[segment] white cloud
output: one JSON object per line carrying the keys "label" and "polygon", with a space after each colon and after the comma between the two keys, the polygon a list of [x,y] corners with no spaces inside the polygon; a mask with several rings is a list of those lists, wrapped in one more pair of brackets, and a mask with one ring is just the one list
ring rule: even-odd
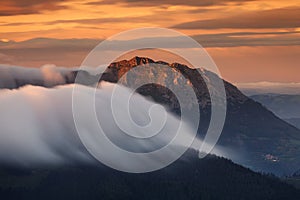
{"label": "white cloud", "polygon": [[[73,119],[72,106],[72,97],[73,85],[67,85],[49,89],[49,88],[28,85],[19,89],[10,90],[6,89],[0,90],[0,108],[1,112],[0,119],[1,123],[0,130],[0,162],[13,164],[19,166],[26,166],[31,167],[43,165],[54,165],[72,162],[82,162],[89,163],[93,160],[82,144],[78,136]],[[83,86],[78,87],[84,98],[92,98],[95,92],[95,101],[97,115],[105,132],[112,141],[123,148],[133,151],[151,151],[163,144],[167,144],[172,136],[176,131],[180,120],[171,114],[167,112],[167,122],[162,130],[165,132],[161,137],[156,138],[152,138],[150,142],[138,141],[130,141],[119,129],[112,117],[109,96],[111,94],[114,84],[104,82],[99,90]],[[149,108],[155,104],[136,93],[132,98],[134,105],[134,109],[131,115],[133,120],[137,123],[144,124],[149,122]],[[120,113],[126,117],[128,113],[124,107],[120,107]],[[155,118],[162,118],[161,111],[156,111]],[[89,124],[89,131],[96,131],[94,124]],[[127,126],[136,133],[139,131],[133,126]],[[131,91],[127,88],[122,88],[125,94]],[[89,119],[91,116],[85,114],[82,118]],[[126,162],[126,158],[121,158],[120,162]],[[117,99],[120,103],[123,99]],[[157,125],[158,124],[154,124],[154,129]]]}

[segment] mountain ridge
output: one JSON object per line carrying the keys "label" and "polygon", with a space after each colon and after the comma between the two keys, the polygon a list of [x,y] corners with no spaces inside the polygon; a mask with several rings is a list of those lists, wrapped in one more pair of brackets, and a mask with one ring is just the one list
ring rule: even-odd
{"label": "mountain ridge", "polygon": [[[227,116],[222,134],[218,144],[231,150],[240,158],[234,159],[235,155],[227,155],[236,162],[255,170],[269,172],[277,174],[292,174],[300,165],[300,160],[296,158],[300,151],[300,131],[296,128],[285,122],[268,110],[261,104],[249,98],[241,92],[233,85],[227,81],[223,80],[226,92],[227,104]],[[207,83],[204,79],[212,80],[219,77],[214,73],[204,70],[197,70],[178,63],[172,64],[167,65],[181,73],[190,81],[194,88],[197,97],[202,118],[202,123],[199,124],[199,136],[206,132],[210,119],[211,106]],[[104,73],[101,80],[115,83],[128,71],[140,64],[145,68],[134,71],[134,76],[129,78],[136,80],[143,79],[147,76],[148,68],[151,68],[151,63],[161,63],[147,58],[134,57],[133,60],[125,60],[111,64]],[[175,113],[180,113],[180,106],[176,100],[176,98],[172,92],[156,85],[143,86],[136,91],[145,96],[149,96],[156,101],[165,105],[169,105]],[[126,86],[131,87],[131,83],[122,78],[126,82],[121,82]],[[269,156],[279,158],[276,160],[269,159]],[[166,61],[162,63],[166,65]],[[163,81],[168,82],[164,78]]]}
{"label": "mountain ridge", "polygon": [[[268,110],[261,104],[244,95],[236,86],[222,79],[225,87],[227,102],[227,116],[222,134],[217,145],[221,146],[228,150],[227,156],[236,162],[257,171],[262,171],[274,173],[278,175],[289,175],[297,170],[300,165],[300,159],[298,155],[300,154],[300,130],[285,122]],[[191,84],[199,101],[196,105],[188,105],[179,105],[177,98],[171,91],[166,88],[153,84],[143,86],[137,89],[138,93],[150,97],[155,101],[166,106],[173,112],[180,115],[180,106],[186,106],[192,111],[195,106],[199,106],[201,113],[201,120],[199,124],[198,137],[203,138],[210,122],[211,112],[211,102],[209,93],[206,79],[211,80],[220,78],[215,74],[205,70],[197,70],[178,63],[174,63],[170,64],[162,61],[155,61],[149,58],[141,57],[134,57],[133,59],[116,62],[110,64],[102,75],[100,81],[106,81],[115,83],[129,70],[141,64],[142,68],[135,70],[130,80],[125,78],[123,84],[130,87],[134,81],[138,81],[150,75],[155,78],[159,77],[160,79],[168,84]],[[85,81],[83,84],[88,85],[94,85],[99,83],[99,76],[92,75],[87,71],[72,70],[61,72],[61,76],[64,77],[64,84],[74,84],[76,76],[81,75]],[[182,74],[189,82],[185,82],[178,76],[174,77],[178,80],[167,81],[166,77],[171,76],[168,71],[163,69],[155,76],[151,75],[151,64],[159,64],[168,66]],[[19,87],[26,84],[36,84],[25,80],[19,81],[14,87]],[[56,84],[45,85],[50,88]],[[38,84],[43,85],[43,81],[41,79]],[[278,158],[276,160],[268,158]]]}

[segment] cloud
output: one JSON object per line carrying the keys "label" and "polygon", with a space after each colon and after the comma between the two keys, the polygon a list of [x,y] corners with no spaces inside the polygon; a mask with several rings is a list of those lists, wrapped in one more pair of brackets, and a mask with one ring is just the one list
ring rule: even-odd
{"label": "cloud", "polygon": [[[210,34],[206,34],[196,35],[190,36],[195,40],[204,47],[226,47],[249,46],[291,46],[300,45],[299,34],[300,32],[296,31],[287,32],[238,32],[232,33]],[[130,44],[133,45],[142,43],[151,46],[153,43],[153,41],[161,41],[160,43],[166,47],[164,48],[192,48],[184,42],[185,40],[181,37],[161,37],[153,37],[130,40]],[[126,49],[127,42],[121,41],[110,41],[107,49],[115,50],[119,50]]]}
{"label": "cloud", "polygon": [[279,28],[295,28],[300,27],[300,7],[285,7],[287,8],[282,8],[269,10],[253,11],[246,12],[242,14],[230,16],[228,17],[204,20],[199,20],[183,23],[173,26],[173,28],[182,29],[223,29],[227,28],[234,29],[259,29],[274,28],[272,29]]}
{"label": "cloud", "polygon": [[133,21],[136,23],[145,23],[145,21],[152,19],[160,19],[160,17],[151,15],[145,15],[147,16],[137,17],[114,17],[104,18],[106,17],[100,18],[96,18],[82,19],[64,20],[57,20],[48,22],[44,22],[43,25],[53,25],[63,23],[63,24],[68,23],[75,23],[85,25],[85,24],[94,25],[106,23],[119,23]]}
{"label": "cloud", "polygon": [[33,48],[37,49],[48,48],[53,48],[57,49],[59,47],[63,49],[64,48],[75,48],[73,49],[81,48],[79,49],[89,48],[94,45],[98,44],[101,40],[97,39],[65,39],[45,38],[34,38],[28,40],[17,42],[13,41],[5,42],[1,42],[0,40],[0,49],[4,50],[15,49],[24,49],[29,48],[27,49]]}
{"label": "cloud", "polygon": [[[0,119],[1,123],[0,130],[0,163],[13,164],[11,165],[31,167],[42,166],[63,165],[67,163],[93,163],[93,159],[81,142],[76,131],[73,115],[72,106],[72,99],[73,85],[67,85],[54,88],[46,88],[35,86],[26,86],[16,90],[0,90],[0,108],[1,112]],[[175,136],[178,127],[180,123],[179,119],[161,108],[151,112],[151,116],[158,120],[151,121],[151,126],[146,129],[150,132],[157,128],[157,123],[160,119],[163,120],[166,114],[166,122],[158,135],[152,137],[147,140],[143,140],[135,139],[123,133],[118,125],[114,120],[112,114],[110,98],[115,85],[110,83],[103,82],[98,90],[84,86],[78,86],[76,98],[80,98],[80,107],[83,111],[80,116],[87,126],[86,134],[98,133],[98,124],[93,124],[93,121],[86,111],[88,101],[86,99],[95,98],[95,110],[101,126],[108,138],[119,146],[128,150],[136,152],[147,152],[169,143],[171,138]],[[134,122],[142,125],[149,124],[149,109],[156,104],[138,94],[134,94],[130,100],[134,105],[134,109],[130,111],[130,116]],[[136,134],[145,134],[140,127],[133,124],[126,123],[127,129]],[[119,106],[118,113],[125,117],[129,117],[126,108]],[[121,87],[119,91],[124,95],[128,95],[132,92],[127,88]],[[117,105],[123,105],[125,99],[117,98]],[[118,162],[122,163],[126,163],[126,158],[119,158]],[[189,129],[185,128],[184,131],[189,138]],[[159,159],[169,155],[163,154]],[[108,150],[107,157],[111,156]]]}
{"label": "cloud", "polygon": [[[80,66],[83,60],[92,49],[102,41],[101,39],[65,39],[43,38],[34,38],[34,39],[18,42],[11,41],[7,42],[0,42],[0,52],[4,52],[0,56],[0,63],[14,65],[24,65],[34,67],[39,67],[47,63],[53,63],[59,66],[65,66],[69,67],[76,66]],[[209,34],[194,35],[193,38],[206,48],[223,47],[223,48],[230,47],[238,47],[247,46],[251,47],[256,46],[300,46],[299,31],[285,31],[279,32],[271,31],[269,32],[237,32],[231,33]],[[144,39],[143,42],[151,44],[154,39],[161,40],[162,44],[166,44],[166,47],[177,48],[190,48],[182,43],[180,38],[173,37],[165,38],[160,36],[156,37]],[[108,48],[112,50],[120,50],[124,49],[124,41],[111,41]],[[142,40],[132,40],[131,44],[139,44]]]}
{"label": "cloud", "polygon": [[[271,32],[238,32],[228,33],[210,34],[206,34],[192,35],[191,37],[198,41],[202,46],[207,47],[221,47],[244,46],[282,46],[299,45],[299,31],[283,31],[279,32],[273,31]],[[19,42],[9,41],[11,42],[0,42],[0,50],[8,52],[18,49],[25,51],[25,50],[32,51],[36,50],[36,53],[42,49],[47,49],[57,51],[85,51],[90,50],[98,44],[105,39],[66,39],[44,38],[35,38],[33,39],[27,40]],[[135,40],[131,40],[131,43],[138,43],[142,41],[150,43],[154,40],[160,40],[168,46],[176,48],[177,47],[186,47],[186,45],[182,44],[180,38],[176,37],[161,37],[157,36],[152,38],[144,38]],[[122,49],[123,41],[111,41],[111,48]]]}
{"label": "cloud", "polygon": [[7,88],[9,89],[18,88],[22,86],[30,84],[42,86],[49,87],[66,84],[68,80],[72,78],[72,69],[60,68],[53,65],[44,65],[39,68],[28,68],[13,66],[4,65],[0,65],[0,88]]}
{"label": "cloud", "polygon": [[0,2],[0,16],[22,15],[29,14],[36,14],[41,12],[45,10],[52,10],[63,9],[67,7],[59,4],[64,1],[60,0],[54,0],[50,1],[44,0],[25,0],[27,1],[19,0],[3,0],[1,1]]}
{"label": "cloud", "polygon": [[0,64],[18,65],[34,67],[39,67],[47,63],[54,63],[58,65],[70,67],[75,66],[80,66],[80,65],[85,57],[101,40],[97,39],[63,39],[41,38],[37,38],[33,39],[19,42],[10,41],[10,42],[0,42],[0,52],[4,52],[4,55],[0,56]]}
{"label": "cloud", "polygon": [[[63,2],[67,2],[69,0],[54,0],[50,1],[44,0],[30,0],[26,1],[20,0],[4,0],[0,2],[0,16],[24,15],[29,14],[35,14],[40,13],[46,10],[55,10],[66,9],[67,7],[66,5],[62,5]],[[128,5],[133,6],[152,6],[173,5],[177,5],[200,6],[206,6],[219,5],[223,5],[227,3],[237,3],[239,4],[245,2],[245,0],[217,0],[213,1],[209,0],[196,1],[192,0],[183,1],[177,0],[173,1],[171,0],[163,1],[163,2],[156,0],[151,1],[141,0],[103,0],[101,1],[96,1],[85,3],[88,5],[98,5],[115,4],[119,3]],[[252,0],[246,0],[249,1],[254,1]]]}
{"label": "cloud", "polygon": [[47,86],[62,85],[66,83],[65,77],[63,76],[62,72],[58,71],[55,65],[45,65],[41,67],[41,72],[44,82],[45,86]]}
{"label": "cloud", "polygon": [[300,32],[296,31],[288,31],[286,32],[240,32],[228,33],[214,34],[196,35],[192,36],[195,40],[199,42],[202,46],[207,47],[228,47],[251,46],[291,46],[300,45],[299,36]]}
{"label": "cloud", "polygon": [[208,6],[219,5],[223,5],[227,3],[238,3],[238,4],[249,1],[255,1],[253,0],[213,0],[215,1],[209,0],[184,0],[186,1],[178,0],[167,0],[163,1],[155,0],[150,1],[148,0],[103,0],[99,1],[95,1],[86,3],[89,5],[99,5],[112,4],[121,3],[132,6],[146,6],[144,7],[151,6],[155,6],[172,5],[176,5],[195,6]]}

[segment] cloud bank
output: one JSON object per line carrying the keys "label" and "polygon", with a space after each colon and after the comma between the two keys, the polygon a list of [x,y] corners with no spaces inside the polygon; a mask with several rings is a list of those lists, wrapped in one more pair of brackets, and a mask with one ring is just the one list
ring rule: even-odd
{"label": "cloud bank", "polygon": [[[6,89],[0,90],[0,108],[1,112],[0,119],[0,163],[13,165],[22,167],[51,166],[62,165],[68,163],[94,163],[94,160],[80,140],[75,127],[72,110],[72,97],[73,85],[67,85],[54,88],[47,88],[29,85],[18,89],[10,90]],[[79,91],[82,96],[82,103],[85,104],[85,98],[93,98],[95,94],[95,107],[100,124],[107,135],[114,143],[124,149],[135,152],[148,152],[167,144],[177,130],[180,120],[163,109],[156,109],[154,116],[159,119],[164,116],[162,112],[166,114],[167,121],[161,133],[156,137],[151,138],[150,141],[134,140],[130,137],[125,135],[115,122],[111,114],[110,97],[114,84],[103,82],[100,88],[95,90],[85,86],[81,86]],[[135,107],[130,114],[134,122],[142,126],[149,123],[149,108],[156,104],[135,93],[131,98]],[[97,133],[98,127],[87,120],[89,133]],[[118,112],[126,117],[128,113],[124,107],[120,107]],[[51,68],[46,68],[45,72],[46,80],[49,73],[54,73]],[[138,134],[138,130],[133,126],[129,126],[128,129]],[[122,92],[125,94],[131,91],[127,88],[123,88]],[[57,74],[54,81],[61,81],[61,77]],[[86,115],[82,115],[82,119],[88,119],[92,116]],[[119,162],[126,163],[126,158],[120,158]],[[185,129],[188,137],[189,135],[189,130]],[[121,98],[118,100],[121,105],[122,100]],[[161,159],[169,155],[162,155]],[[153,124],[154,129],[158,124]],[[106,152],[108,157],[110,152]],[[185,144],[176,144],[179,146]]]}
{"label": "cloud bank", "polygon": [[264,29],[287,28],[296,28],[300,26],[300,16],[299,18],[300,7],[285,7],[287,8],[282,8],[267,10],[247,12],[241,14],[218,19],[199,20],[183,23],[173,26],[173,28],[182,29],[226,29],[224,28],[233,29]]}
{"label": "cloud bank", "polygon": [[74,79],[72,72],[72,68],[57,67],[54,65],[47,64],[49,65],[44,65],[40,68],[31,68],[12,66],[4,65],[0,65],[0,89],[3,88],[12,89],[20,87],[26,85],[35,85],[48,87],[52,87],[58,85],[62,85],[67,84],[70,80]]}
{"label": "cloud bank", "polygon": [[14,0],[4,0],[0,2],[0,16],[24,15],[27,14],[34,14],[41,13],[41,11],[48,10],[55,10],[67,8],[64,6],[59,4],[62,2],[59,0],[46,1],[44,0],[30,0],[26,1]]}

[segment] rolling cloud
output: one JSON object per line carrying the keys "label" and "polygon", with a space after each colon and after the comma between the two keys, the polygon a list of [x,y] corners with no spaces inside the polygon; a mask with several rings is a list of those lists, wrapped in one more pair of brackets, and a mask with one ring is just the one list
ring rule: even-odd
{"label": "rolling cloud", "polygon": [[300,94],[300,83],[294,82],[290,83],[272,82],[250,82],[246,83],[236,83],[236,84],[238,87],[240,89],[245,93],[249,95],[260,94],[267,94],[271,93],[280,94]]}
{"label": "rolling cloud", "polygon": [[4,0],[0,2],[0,16],[22,15],[27,14],[34,14],[39,13],[44,10],[50,10],[63,9],[67,7],[58,4],[62,1],[60,0],[47,1],[43,0],[30,0],[26,1],[18,0]]}
{"label": "rolling cloud", "polygon": [[17,90],[0,90],[1,113],[0,118],[1,123],[0,140],[0,162],[3,164],[10,164],[22,167],[32,167],[42,165],[52,165],[63,164],[75,161],[91,161],[91,158],[82,146],[78,137],[72,120],[71,103],[71,96],[72,88],[69,86],[53,89],[47,89],[42,87],[32,86],[27,86]]}
{"label": "rolling cloud", "polygon": [[[72,69],[46,65],[40,68],[28,68],[8,66],[0,68],[0,88],[17,88],[18,80],[22,80],[28,85],[15,89],[0,89],[0,165],[10,165],[30,168],[59,166],[67,164],[95,164],[95,160],[87,150],[91,146],[83,146],[84,142],[80,138],[95,134],[99,134],[98,124],[100,125],[105,134],[114,144],[127,151],[146,153],[160,149],[168,145],[177,134],[179,129],[183,133],[178,141],[172,145],[172,151],[167,151],[155,158],[151,157],[151,161],[158,162],[172,156],[181,155],[182,149],[188,147],[186,141],[190,141],[192,134],[189,122],[181,122],[178,117],[166,111],[163,107],[123,86],[119,86],[119,92],[114,104],[118,112],[113,112],[111,105],[112,92],[115,88],[116,84],[100,82],[97,89],[77,84],[74,91],[74,84],[67,84],[67,78]],[[80,121],[85,123],[84,134],[79,135],[76,128],[81,127],[75,122],[79,118],[74,116],[74,105],[72,99],[74,93],[79,107],[79,112]],[[88,111],[89,105],[96,105],[92,108],[99,120],[95,123]],[[226,156],[227,149],[219,147],[213,150],[214,154]],[[111,151],[104,151],[96,148],[94,152],[105,155],[107,159],[111,159]],[[202,144],[201,140],[195,139],[191,148],[199,149]],[[127,158],[117,156],[116,160],[126,166]],[[142,136],[152,135],[148,139],[135,138],[127,133]],[[91,74],[97,74],[97,69],[84,68]],[[135,162],[142,163],[148,162],[147,157]],[[127,106],[124,97],[129,95],[130,99]],[[98,146],[102,141],[93,140]],[[119,121],[117,121],[113,113],[117,114]],[[94,99],[95,103],[91,104],[90,99]],[[129,104],[129,113],[126,109]]]}
{"label": "rolling cloud", "polygon": [[14,66],[10,66],[0,65],[0,89],[3,88],[13,89],[24,85],[28,85],[28,84],[48,87],[52,87],[58,85],[63,85],[67,83],[69,78],[71,78],[71,74],[72,68],[57,67],[54,65],[45,65],[40,68],[27,68]]}
{"label": "rolling cloud", "polygon": [[[78,136],[75,126],[72,110],[72,97],[73,85],[67,85],[49,89],[49,88],[28,85],[19,89],[10,90],[6,89],[0,90],[0,108],[1,112],[0,119],[1,124],[0,129],[0,163],[23,167],[52,166],[62,165],[70,163],[94,163],[94,160],[83,145]],[[156,109],[149,115],[149,109],[156,104],[137,94],[134,94],[131,99],[134,104],[134,108],[130,114],[134,122],[140,125],[147,125],[151,116],[155,118],[154,122],[148,131],[153,131],[158,125],[162,116],[163,111],[166,115],[166,122],[159,135],[152,137],[147,141],[139,140],[135,140],[123,133],[113,118],[110,103],[110,96],[114,88],[114,84],[103,82],[96,91],[92,88],[84,86],[79,86],[78,92],[82,101],[81,102],[84,108],[86,98],[93,98],[95,94],[95,107],[100,124],[108,137],[116,144],[121,147],[130,151],[137,152],[147,152],[158,148],[162,145],[166,145],[174,135],[180,122],[176,117],[162,109]],[[87,134],[98,133],[98,126],[92,123],[89,115],[84,114],[80,116],[87,124]],[[128,114],[125,108],[121,106],[118,109],[125,121]],[[140,131],[133,125],[126,124],[127,128],[136,134]],[[132,92],[127,88],[122,88],[122,95],[126,95]],[[46,75],[56,73],[46,68]],[[117,162],[126,163],[126,158],[120,158]],[[124,103],[122,98],[118,98],[119,104]],[[185,132],[189,138],[189,130],[187,127]],[[166,154],[164,154],[158,159],[163,159]],[[109,151],[106,156],[110,156]],[[57,76],[56,80],[61,78]],[[185,144],[176,144],[180,146]]]}

